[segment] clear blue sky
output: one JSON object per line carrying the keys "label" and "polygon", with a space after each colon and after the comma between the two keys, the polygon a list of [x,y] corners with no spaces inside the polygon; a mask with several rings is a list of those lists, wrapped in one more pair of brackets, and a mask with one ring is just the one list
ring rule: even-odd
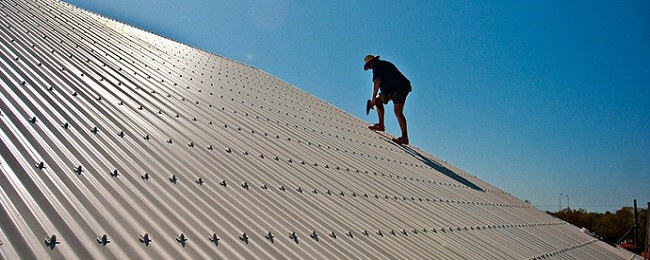
{"label": "clear blue sky", "polygon": [[[365,116],[364,106],[371,93],[371,72],[362,70],[362,59],[367,53],[375,54],[396,64],[413,83],[413,90],[405,106],[411,143],[544,210],[558,211],[560,194],[568,194],[571,207],[601,212],[631,205],[635,197],[643,208],[650,199],[650,0],[613,1],[348,1],[250,0],[246,1],[96,0],[67,0],[66,2],[178,41],[257,67],[368,122],[376,122],[375,115]],[[399,129],[392,113],[387,113],[387,132],[399,135]],[[562,195],[562,205],[566,207],[567,197]]]}

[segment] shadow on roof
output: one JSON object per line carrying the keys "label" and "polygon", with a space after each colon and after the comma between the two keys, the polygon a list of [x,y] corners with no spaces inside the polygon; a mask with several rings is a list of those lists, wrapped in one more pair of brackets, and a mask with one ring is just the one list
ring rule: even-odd
{"label": "shadow on roof", "polygon": [[455,172],[440,164],[421,154],[407,146],[403,146],[392,143],[399,147],[409,154],[413,156],[422,162],[431,167],[437,171],[455,180],[468,187],[478,191],[484,192],[484,190],[472,182],[461,176],[455,173]]}

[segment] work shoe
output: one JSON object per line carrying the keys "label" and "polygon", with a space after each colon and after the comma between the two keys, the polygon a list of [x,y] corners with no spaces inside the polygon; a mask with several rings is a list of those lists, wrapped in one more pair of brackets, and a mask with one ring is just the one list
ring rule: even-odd
{"label": "work shoe", "polygon": [[409,143],[409,142],[408,138],[404,137],[400,137],[396,138],[393,138],[392,141],[398,144],[404,145],[408,145]]}
{"label": "work shoe", "polygon": [[385,131],[385,129],[384,125],[376,124],[373,125],[368,127],[370,129],[376,131]]}

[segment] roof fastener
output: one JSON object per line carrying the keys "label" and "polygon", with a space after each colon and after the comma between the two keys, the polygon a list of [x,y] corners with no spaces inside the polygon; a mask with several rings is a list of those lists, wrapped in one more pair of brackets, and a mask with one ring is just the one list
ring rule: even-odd
{"label": "roof fastener", "polygon": [[280,186],[279,189],[279,190],[284,191],[286,190],[284,186]]}
{"label": "roof fastener", "polygon": [[176,183],[178,179],[175,175],[172,175],[169,179],[171,183],[176,184]]}
{"label": "roof fastener", "polygon": [[117,177],[119,174],[117,169],[116,169],[112,172],[110,172],[111,177]]}
{"label": "roof fastener", "polygon": [[347,231],[346,235],[351,238],[353,238],[353,235],[351,231]]}
{"label": "roof fastener", "polygon": [[[381,230],[377,230],[376,233],[378,235],[381,237],[383,237],[383,232],[382,234]],[[365,230],[364,232],[366,232]],[[367,236],[367,233],[366,234]]]}
{"label": "roof fastener", "polygon": [[144,139],[148,141],[149,139],[150,141],[150,139],[149,135],[145,135],[144,138]]}
{"label": "roof fastener", "polygon": [[298,243],[298,237],[294,231],[291,231],[289,234],[289,238],[295,242],[296,243]]}
{"label": "roof fastener", "polygon": [[296,190],[297,192],[302,193],[303,191],[299,186]]}
{"label": "roof fastener", "polygon": [[248,186],[247,182],[244,182],[241,184],[242,188],[243,188],[247,190],[249,189],[249,184]]}
{"label": "roof fastener", "polygon": [[174,140],[170,139],[166,141],[167,143],[171,144],[174,142],[172,141]]}
{"label": "roof fastener", "polygon": [[274,239],[275,237],[269,230],[269,232],[265,234],[265,238],[271,242],[272,243],[274,243]]}
{"label": "roof fastener", "polygon": [[53,235],[49,238],[46,237],[45,241],[44,241],[46,246],[49,247],[51,248],[49,249],[54,249],[54,247],[58,244],[60,244],[60,241],[57,241],[56,235]]}
{"label": "roof fastener", "polygon": [[29,120],[30,123],[35,124],[37,120],[36,117],[33,117],[30,119]]}
{"label": "roof fastener", "polygon": [[209,238],[209,240],[217,246],[218,246],[220,238],[215,234],[217,233],[213,233]]}
{"label": "roof fastener", "polygon": [[260,187],[265,190],[268,189],[267,185],[266,184],[262,184]]}
{"label": "roof fastener", "polygon": [[335,232],[332,231],[332,232],[328,235],[334,239],[338,238],[337,237],[335,233]]}
{"label": "roof fastener", "polygon": [[213,149],[212,145],[210,145],[206,148],[209,150],[213,150],[214,148]]}
{"label": "roof fastener", "polygon": [[191,142],[187,145],[190,147],[194,147],[194,146],[193,142]]}
{"label": "roof fastener", "polygon": [[395,236],[396,234],[396,233],[392,228],[391,230],[390,228],[389,233]]}
{"label": "roof fastener", "polygon": [[97,127],[95,127],[91,129],[91,131],[93,134],[97,134],[98,132],[99,131]]}
{"label": "roof fastener", "polygon": [[199,178],[194,181],[199,185],[203,185],[204,181],[203,182],[202,178]]}
{"label": "roof fastener", "polygon": [[125,136],[124,131],[120,131],[118,134],[119,137],[122,138]]}
{"label": "roof fastener", "polygon": [[148,233],[146,233],[141,236],[140,235],[139,241],[144,244],[148,247],[148,246],[152,241],[149,237]]}
{"label": "roof fastener", "polygon": [[225,180],[222,180],[218,183],[222,186],[227,187],[227,184]]}
{"label": "roof fastener", "polygon": [[69,124],[68,123],[64,123],[61,125],[64,129],[68,129],[69,128]]}
{"label": "roof fastener", "polygon": [[180,235],[176,237],[176,240],[183,246],[181,247],[185,247],[185,245],[188,239],[187,239],[183,233],[180,234]]}
{"label": "roof fastener", "polygon": [[47,168],[44,164],[44,162],[40,162],[38,163],[37,163],[33,166],[36,166],[34,167],[40,170],[42,170],[46,168]]}
{"label": "roof fastener", "polygon": [[316,231],[311,231],[310,233],[310,237],[315,240],[318,241],[318,233],[317,235]]}
{"label": "roof fastener", "polygon": [[244,232],[239,235],[239,239],[247,244],[249,243],[249,238],[246,233],[247,232]]}
{"label": "roof fastener", "polygon": [[143,174],[145,175],[141,175],[141,178],[144,180],[148,180],[149,178],[149,177],[148,173]]}
{"label": "roof fastener", "polygon": [[80,165],[78,166],[73,169],[76,173],[80,175],[83,171],[84,171],[82,166]]}
{"label": "roof fastener", "polygon": [[106,234],[102,235],[104,236],[98,237],[97,236],[96,240],[100,245],[105,246],[109,243],[111,242],[108,238]]}

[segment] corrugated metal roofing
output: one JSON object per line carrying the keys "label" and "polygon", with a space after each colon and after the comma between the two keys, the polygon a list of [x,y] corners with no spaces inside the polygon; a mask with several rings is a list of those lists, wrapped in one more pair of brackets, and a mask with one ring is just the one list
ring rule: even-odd
{"label": "corrugated metal roofing", "polygon": [[256,68],[175,42],[60,2],[41,0],[0,0],[0,156],[0,256],[5,259],[78,258],[281,258],[526,259],[613,259],[633,256],[582,233],[579,229],[534,208],[511,195],[413,146],[404,147],[393,144],[388,135],[369,131],[364,122]]}

